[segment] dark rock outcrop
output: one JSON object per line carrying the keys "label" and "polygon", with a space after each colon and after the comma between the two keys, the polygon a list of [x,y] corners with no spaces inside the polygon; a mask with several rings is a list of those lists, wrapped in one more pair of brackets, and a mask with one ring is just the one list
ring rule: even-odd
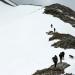
{"label": "dark rock outcrop", "polygon": [[[56,67],[56,68],[60,68],[61,70],[64,69],[65,69],[70,66],[70,65],[65,62],[61,62],[63,63],[58,63]],[[53,65],[49,68],[53,69],[54,67],[54,65]]]}
{"label": "dark rock outcrop", "polygon": [[51,45],[54,46],[56,48],[60,47],[61,48],[68,49],[72,49],[70,48],[75,49],[75,37],[69,34],[63,34],[56,32],[47,32],[48,35],[53,35],[53,36],[49,38],[49,42],[50,41],[58,39],[60,41],[58,41]]}
{"label": "dark rock outcrop", "polygon": [[74,75],[71,73],[65,73],[67,74],[63,74],[66,75]]}
{"label": "dark rock outcrop", "polygon": [[70,66],[70,65],[64,62],[62,63],[58,63],[56,69],[54,65],[52,65],[48,68],[46,68],[41,70],[37,70],[33,75],[59,75],[64,74],[65,67],[66,68]]}
{"label": "dark rock outcrop", "polygon": [[13,5],[8,2],[4,0],[0,0],[2,2],[6,4],[14,7]]}
{"label": "dark rock outcrop", "polygon": [[55,3],[57,4],[51,4],[53,5],[47,6],[45,7],[44,12],[46,14],[50,14],[54,16],[54,17],[58,17],[59,18],[65,22],[70,23],[74,28],[75,26],[75,11],[74,11],[68,7],[67,7],[63,5],[59,4]]}
{"label": "dark rock outcrop", "polygon": [[74,56],[73,55],[69,55],[70,58],[73,59],[74,59]]}

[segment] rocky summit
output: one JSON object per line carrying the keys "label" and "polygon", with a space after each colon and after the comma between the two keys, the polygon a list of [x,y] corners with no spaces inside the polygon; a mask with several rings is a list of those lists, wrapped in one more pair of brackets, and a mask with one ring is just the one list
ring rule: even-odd
{"label": "rocky summit", "polygon": [[53,4],[45,7],[44,12],[46,14],[50,14],[54,16],[55,17],[59,18],[64,21],[64,22],[69,23],[74,27],[75,27],[75,11],[68,7],[60,4],[55,3],[57,4]]}
{"label": "rocky summit", "polygon": [[54,46],[56,48],[61,47],[59,48],[70,49],[75,49],[75,37],[69,34],[64,34],[57,32],[50,32],[52,31],[46,33],[49,35],[51,35],[53,36],[49,38],[49,42],[50,41],[58,39],[60,41],[58,41],[51,45]]}
{"label": "rocky summit", "polygon": [[[54,65],[52,65],[48,68],[42,69],[43,70],[38,70],[32,75],[59,75],[63,74],[64,75],[64,72],[65,69],[70,66],[70,65],[64,62],[60,63],[59,62],[55,68]],[[65,74],[65,75],[69,75],[70,74]]]}

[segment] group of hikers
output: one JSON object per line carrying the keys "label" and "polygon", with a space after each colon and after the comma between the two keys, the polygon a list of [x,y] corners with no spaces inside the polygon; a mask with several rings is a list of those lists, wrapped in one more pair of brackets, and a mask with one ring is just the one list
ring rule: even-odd
{"label": "group of hikers", "polygon": [[[61,64],[64,57],[65,53],[64,52],[60,52],[59,56],[60,60],[60,62]],[[55,67],[56,67],[58,61],[58,57],[55,55],[52,59],[54,63]],[[52,25],[54,24],[51,24],[50,27],[54,29],[54,31],[55,32],[56,32],[56,28]],[[69,57],[73,59],[75,57],[73,55],[69,55]],[[49,34],[52,32],[54,32],[52,31],[46,33]]]}
{"label": "group of hikers", "polygon": [[[59,56],[60,60],[60,62],[61,64],[64,57],[65,53],[64,52],[60,52]],[[54,63],[55,67],[56,67],[58,60],[58,58],[56,54],[52,59]]]}

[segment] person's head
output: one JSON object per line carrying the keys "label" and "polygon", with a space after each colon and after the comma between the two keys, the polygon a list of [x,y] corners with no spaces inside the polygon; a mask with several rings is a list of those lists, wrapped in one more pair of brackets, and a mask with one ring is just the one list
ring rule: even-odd
{"label": "person's head", "polygon": [[61,52],[61,53],[64,58],[65,53],[66,52]]}

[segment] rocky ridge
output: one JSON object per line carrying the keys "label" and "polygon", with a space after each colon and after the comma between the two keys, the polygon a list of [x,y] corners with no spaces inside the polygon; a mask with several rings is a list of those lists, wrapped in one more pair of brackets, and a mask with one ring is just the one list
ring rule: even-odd
{"label": "rocky ridge", "polygon": [[58,18],[67,23],[70,23],[74,28],[75,26],[75,11],[68,7],[57,3],[55,4],[53,4],[45,7],[44,12],[45,14],[49,14],[53,15],[53,16]]}

